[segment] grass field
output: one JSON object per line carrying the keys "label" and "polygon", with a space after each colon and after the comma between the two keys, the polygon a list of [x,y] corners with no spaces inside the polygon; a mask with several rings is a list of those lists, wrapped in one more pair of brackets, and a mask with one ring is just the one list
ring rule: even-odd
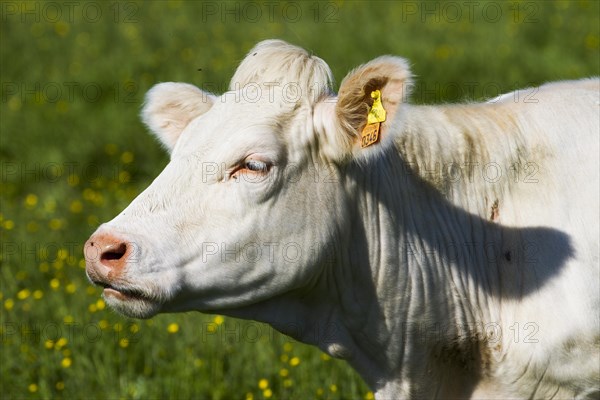
{"label": "grass field", "polygon": [[357,375],[343,363],[277,333],[266,325],[197,313],[162,315],[147,321],[128,320],[107,309],[98,290],[86,281],[81,245],[102,221],[107,221],[128,204],[163,168],[168,159],[137,118],[145,91],[159,81],[187,81],[213,91],[224,90],[238,62],[258,40],[278,37],[309,49],[329,62],[338,83],[350,68],[385,53],[408,57],[418,81],[412,101],[423,104],[488,98],[510,90],[553,80],[585,77],[600,74],[599,1],[477,1],[473,2],[355,1],[313,2],[110,2],[1,2],[0,72],[2,87],[0,110],[1,203],[0,320],[0,398],[70,398],[349,399],[369,399],[373,395]]}

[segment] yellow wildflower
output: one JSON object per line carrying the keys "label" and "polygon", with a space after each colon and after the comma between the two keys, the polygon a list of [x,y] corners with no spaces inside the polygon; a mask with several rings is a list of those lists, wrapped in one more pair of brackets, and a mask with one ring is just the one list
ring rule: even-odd
{"label": "yellow wildflower", "polygon": [[68,368],[72,365],[72,361],[71,358],[67,357],[65,357],[61,362],[61,366],[64,368]]}
{"label": "yellow wildflower", "polygon": [[263,378],[264,379],[260,379],[258,383],[258,387],[262,390],[264,390],[268,388],[269,384],[268,380]]}
{"label": "yellow wildflower", "polygon": [[79,214],[83,209],[83,204],[78,200],[73,200],[71,203],[70,207],[69,205],[69,210],[74,214]]}
{"label": "yellow wildflower", "polygon": [[28,194],[25,199],[25,204],[27,208],[34,208],[38,201],[38,197],[34,194]]}
{"label": "yellow wildflower", "polygon": [[173,334],[178,332],[179,330],[179,325],[176,323],[172,323],[168,325],[167,330],[169,333]]}
{"label": "yellow wildflower", "polygon": [[131,163],[134,159],[134,154],[128,151],[126,151],[122,153],[121,157],[121,161],[125,164]]}
{"label": "yellow wildflower", "polygon": [[69,253],[67,249],[62,248],[58,250],[56,255],[58,260],[64,260],[68,257]]}
{"label": "yellow wildflower", "polygon": [[14,306],[14,300],[10,299],[5,300],[4,305],[5,309],[10,311]]}
{"label": "yellow wildflower", "polygon": [[48,225],[51,230],[58,230],[62,228],[64,223],[64,221],[60,219],[56,218],[52,218],[54,219],[51,219]]}
{"label": "yellow wildflower", "polygon": [[121,171],[118,176],[118,181],[121,183],[126,183],[130,181],[131,177],[130,173],[126,171]]}
{"label": "yellow wildflower", "polygon": [[56,343],[56,348],[59,349],[67,345],[68,342],[66,338],[62,337]]}

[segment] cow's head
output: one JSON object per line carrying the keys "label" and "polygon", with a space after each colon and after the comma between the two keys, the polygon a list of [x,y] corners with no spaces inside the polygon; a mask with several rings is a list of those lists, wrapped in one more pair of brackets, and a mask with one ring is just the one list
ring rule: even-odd
{"label": "cow's head", "polygon": [[[160,83],[148,92],[142,114],[143,120],[171,154],[170,162],[150,186],[113,220],[100,226],[85,245],[88,276],[93,283],[104,286],[104,297],[109,305],[127,316],[146,318],[159,312],[193,310],[216,312],[250,305],[292,291],[315,285],[333,260],[327,250],[337,242],[347,223],[345,180],[340,168],[344,165],[366,163],[393,143],[394,130],[399,128],[397,115],[410,78],[405,60],[393,57],[381,57],[354,70],[342,82],[338,97],[330,92],[331,72],[324,60],[279,40],[260,42],[242,62],[233,78],[228,92],[217,97],[185,83]],[[360,132],[366,124],[374,90],[379,90],[387,114],[378,142],[366,148],[361,148]]]}

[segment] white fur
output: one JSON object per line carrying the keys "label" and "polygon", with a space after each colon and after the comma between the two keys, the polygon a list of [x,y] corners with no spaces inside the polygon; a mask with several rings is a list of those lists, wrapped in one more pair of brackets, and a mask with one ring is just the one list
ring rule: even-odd
{"label": "white fur", "polygon": [[[440,398],[584,398],[598,395],[600,345],[599,252],[599,80],[593,79],[544,85],[537,92],[537,103],[516,102],[509,94],[489,103],[450,106],[413,106],[400,101],[381,141],[367,149],[346,146],[348,131],[341,131],[335,96],[329,94],[330,71],[324,62],[304,51],[279,41],[267,41],[249,53],[232,79],[232,89],[209,104],[200,101],[201,92],[189,86],[160,86],[149,93],[143,119],[172,151],[171,162],[152,184],[117,217],[99,228],[98,233],[118,235],[138,244],[139,258],[127,264],[123,280],[154,291],[156,304],[144,310],[113,299],[111,305],[127,315],[148,317],[157,312],[198,310],[263,321],[292,336],[348,361],[375,391],[377,399]],[[390,57],[377,61],[382,68],[358,68],[346,80],[349,86],[363,81],[353,74],[390,72],[399,81],[410,76],[406,64]],[[303,92],[295,102],[288,102],[282,84],[296,81]],[[256,173],[243,168],[249,158],[270,164],[268,172]],[[502,175],[490,179],[490,165],[501,167]],[[251,102],[241,94],[248,86],[253,90]],[[272,92],[268,90],[271,77],[280,84]],[[363,88],[348,86],[348,93],[359,93]],[[458,172],[444,169],[455,164]]]}

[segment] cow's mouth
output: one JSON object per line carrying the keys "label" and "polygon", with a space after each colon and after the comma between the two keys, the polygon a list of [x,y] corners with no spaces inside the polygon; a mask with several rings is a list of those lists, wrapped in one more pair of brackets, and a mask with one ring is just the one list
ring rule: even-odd
{"label": "cow's mouth", "polygon": [[109,283],[99,279],[90,279],[92,283],[103,288],[103,297],[107,304],[116,311],[128,317],[139,318],[143,319],[152,317],[158,313],[163,303],[149,288],[147,290],[122,282]]}
{"label": "cow's mouth", "polygon": [[145,294],[138,290],[134,289],[118,287],[108,284],[104,282],[94,282],[95,284],[100,286],[104,288],[103,293],[104,297],[111,297],[121,301],[129,301],[136,300],[149,301],[148,297]]}

